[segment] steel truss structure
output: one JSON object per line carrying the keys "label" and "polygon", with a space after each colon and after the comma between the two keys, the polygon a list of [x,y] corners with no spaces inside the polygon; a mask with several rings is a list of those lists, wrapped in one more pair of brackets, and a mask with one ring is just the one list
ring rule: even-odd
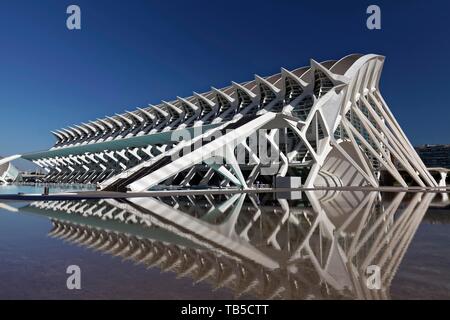
{"label": "steel truss structure", "polygon": [[[79,245],[167,272],[174,272],[178,278],[189,277],[194,283],[207,282],[215,289],[227,287],[238,297],[243,295],[266,299],[313,299],[334,298],[389,299],[389,288],[406,251],[426,211],[436,194],[432,193],[408,193],[382,194],[378,192],[306,191],[302,200],[289,200],[269,195],[248,195],[242,194],[168,197],[160,198],[136,198],[125,200],[45,201],[34,202],[19,211],[43,215],[52,220],[53,228],[48,235]],[[368,285],[369,267],[374,265],[381,267],[379,283],[373,289]]]}
{"label": "steel truss structure", "polygon": [[199,185],[227,187],[250,188],[257,184],[276,186],[280,181],[293,187],[305,187],[382,186],[390,183],[406,188],[411,186],[438,187],[437,183],[427,170],[391,112],[379,90],[380,75],[384,62],[384,56],[352,54],[337,61],[317,62],[311,59],[311,65],[290,71],[281,68],[281,73],[267,77],[255,76],[254,80],[239,84],[234,82],[228,87],[174,100],[74,126],[53,132],[58,142],[48,151],[22,155],[48,171],[46,182],[96,184],[103,190],[140,192],[159,185],[174,185],[184,187]]}

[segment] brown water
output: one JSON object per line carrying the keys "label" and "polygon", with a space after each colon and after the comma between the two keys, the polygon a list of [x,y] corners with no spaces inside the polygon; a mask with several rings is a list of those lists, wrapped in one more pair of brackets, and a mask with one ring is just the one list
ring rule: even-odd
{"label": "brown water", "polygon": [[[129,199],[125,200],[14,202],[4,202],[0,208],[0,298],[7,299],[240,299],[450,299],[450,212],[448,199],[442,194],[316,191],[291,194],[227,195]],[[81,290],[69,290],[66,285],[68,265],[78,265],[81,270]]]}

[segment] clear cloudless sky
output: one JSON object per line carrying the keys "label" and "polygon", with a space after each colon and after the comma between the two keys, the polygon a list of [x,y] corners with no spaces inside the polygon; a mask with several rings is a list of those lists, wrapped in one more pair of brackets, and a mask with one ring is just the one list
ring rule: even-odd
{"label": "clear cloudless sky", "polygon": [[[310,58],[320,61],[340,58],[351,53],[375,53],[387,56],[380,85],[383,95],[413,144],[434,143],[450,143],[450,105],[448,101],[450,90],[450,1],[422,1],[324,1],[279,0],[275,1],[213,1],[174,1],[40,0],[1,0],[0,6],[0,155],[4,156],[49,148],[53,143],[52,130],[166,100],[209,90],[210,86],[220,87],[228,85],[231,80],[239,82],[251,80],[255,73],[264,76],[279,72],[280,67],[292,69],[309,64]],[[82,31],[69,31],[66,27],[66,8],[71,4],[80,5],[82,17]],[[366,27],[366,10],[369,4],[380,5],[382,29],[370,31]]]}

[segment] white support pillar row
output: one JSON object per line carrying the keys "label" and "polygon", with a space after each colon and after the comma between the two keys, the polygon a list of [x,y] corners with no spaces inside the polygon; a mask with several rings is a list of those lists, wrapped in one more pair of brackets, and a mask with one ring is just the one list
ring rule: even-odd
{"label": "white support pillar row", "polygon": [[145,148],[141,148],[141,150],[152,158],[155,156],[151,153],[151,151],[153,147],[154,146],[150,145]]}
{"label": "white support pillar row", "polygon": [[139,150],[139,148],[135,148],[133,149],[129,149],[128,152],[133,156],[140,161],[143,159],[139,156],[138,152]]}

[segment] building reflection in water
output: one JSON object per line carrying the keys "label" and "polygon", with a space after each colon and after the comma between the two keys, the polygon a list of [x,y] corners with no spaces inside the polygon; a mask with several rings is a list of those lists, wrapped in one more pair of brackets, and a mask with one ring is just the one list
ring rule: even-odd
{"label": "building reflection in water", "polygon": [[[209,282],[213,290],[225,287],[231,289],[237,297],[247,297],[265,299],[389,299],[389,288],[404,255],[428,207],[436,194],[431,193],[387,193],[355,191],[308,191],[302,193],[300,200],[281,199],[273,194],[244,194],[138,198],[122,200],[46,201],[34,202],[20,210],[44,215],[50,218],[53,224],[50,236],[152,267],[176,273],[177,277],[190,277],[194,283]],[[377,289],[367,285],[368,267],[375,265],[380,268],[380,279],[381,288]]]}

